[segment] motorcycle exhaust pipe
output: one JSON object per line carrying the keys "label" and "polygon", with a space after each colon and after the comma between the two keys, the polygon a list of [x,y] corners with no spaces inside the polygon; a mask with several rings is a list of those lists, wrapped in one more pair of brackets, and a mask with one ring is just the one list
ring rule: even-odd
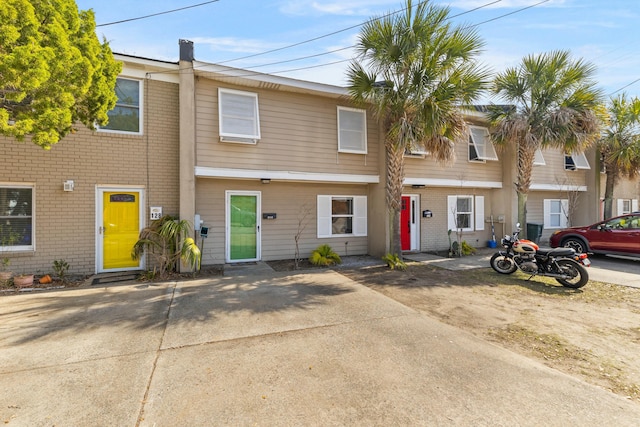
{"label": "motorcycle exhaust pipe", "polygon": [[564,274],[560,274],[546,273],[542,276],[558,279],[571,279],[575,277],[576,276],[571,276]]}

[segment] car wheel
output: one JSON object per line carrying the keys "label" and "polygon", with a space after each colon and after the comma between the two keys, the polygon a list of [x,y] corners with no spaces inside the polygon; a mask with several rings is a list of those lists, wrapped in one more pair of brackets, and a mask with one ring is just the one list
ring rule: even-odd
{"label": "car wheel", "polygon": [[578,238],[569,238],[565,240],[564,240],[562,246],[573,249],[578,253],[584,253],[588,250],[587,246],[584,242],[584,241]]}

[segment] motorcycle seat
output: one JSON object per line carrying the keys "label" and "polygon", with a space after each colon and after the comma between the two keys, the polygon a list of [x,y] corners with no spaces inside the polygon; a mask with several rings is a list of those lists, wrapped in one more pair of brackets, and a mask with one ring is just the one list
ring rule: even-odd
{"label": "motorcycle seat", "polygon": [[576,254],[575,250],[571,248],[559,247],[557,248],[539,248],[537,253],[544,256],[567,257],[571,257]]}

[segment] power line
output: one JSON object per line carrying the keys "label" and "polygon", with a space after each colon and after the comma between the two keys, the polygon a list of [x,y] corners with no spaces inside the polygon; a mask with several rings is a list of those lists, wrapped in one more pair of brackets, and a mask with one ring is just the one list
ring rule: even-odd
{"label": "power line", "polygon": [[139,20],[161,15],[172,13],[184,10],[201,6],[217,2],[220,0],[212,0],[209,1],[180,8],[162,12],[160,12],[148,15],[132,18],[117,21],[101,24],[96,25],[96,27],[101,27],[113,25],[128,22]]}
{"label": "power line", "polygon": [[637,78],[628,84],[613,92],[608,95],[611,96],[612,96],[617,93],[638,82],[640,82],[640,78]]}
{"label": "power line", "polygon": [[[360,23],[336,31],[299,42],[289,45],[254,54],[249,55],[224,61],[218,63],[219,65],[227,63],[251,58],[295,47],[312,42],[344,32],[356,28],[361,27],[365,23]],[[455,18],[500,2],[503,0],[495,0],[488,3],[450,17],[448,19]],[[369,20],[365,22],[380,20],[387,17],[406,11],[407,7],[399,10],[385,14],[379,17]],[[428,0],[424,0],[413,6],[416,7]],[[350,46],[345,48],[339,49],[340,50],[344,50],[355,46]],[[334,53],[332,52],[326,52],[324,54]]]}
{"label": "power line", "polygon": [[[327,63],[296,68],[265,73],[257,72],[251,72],[243,74],[235,74],[232,76],[219,76],[219,78],[226,78],[249,77],[267,74],[274,75],[283,74],[334,65],[351,61],[351,59],[345,59]],[[194,69],[201,69],[213,65],[219,65],[230,62],[260,55],[284,49],[317,40],[317,39],[328,36],[329,35],[325,35],[273,50],[244,57],[221,62],[214,64],[204,64],[198,67],[194,67]],[[516,10],[473,25],[477,26],[503,18],[523,11],[547,2],[551,0],[543,0],[533,5],[527,6]],[[452,15],[448,20],[489,6],[503,0],[496,0],[485,4],[456,15]],[[303,57],[269,64],[257,65],[250,68],[258,68],[263,66],[272,65],[279,63],[292,62],[303,59],[307,59],[308,57]],[[327,52],[309,56],[309,58],[320,56],[354,47],[354,45]],[[331,35],[363,25],[362,23],[345,29],[330,33]],[[406,7],[402,10],[390,13],[377,18],[378,19],[406,10]],[[170,73],[174,71],[162,71],[149,73],[152,74]],[[227,67],[227,70],[239,70],[235,68]],[[184,70],[178,70],[179,73]]]}
{"label": "power line", "polygon": [[508,13],[481,22],[470,26],[471,28],[485,24],[505,17],[518,13],[523,11],[540,5],[548,2],[551,0],[543,0],[539,2]]}
{"label": "power line", "polygon": [[[345,59],[328,63],[278,71],[266,73],[275,75],[323,67],[351,61],[351,59]],[[537,3],[516,10],[473,25],[471,27],[482,25],[526,10],[540,5],[546,3],[551,0],[543,0]],[[502,0],[498,0],[477,7],[453,16],[449,17],[449,19],[463,15],[491,5]],[[259,65],[246,68],[257,68],[262,66],[273,65],[278,63],[291,62],[302,59],[307,59],[307,57],[304,57],[270,64]],[[254,72],[256,73],[250,73],[231,76],[229,77],[246,77],[257,76],[265,73]],[[343,48],[337,49],[334,51],[308,56],[311,57],[315,57],[347,49],[354,47],[354,45]],[[218,65],[245,58],[238,58],[236,59],[222,62],[214,65]],[[296,46],[306,42],[301,42],[291,46]],[[207,65],[193,68],[205,68]],[[322,37],[318,37],[312,40],[315,40]],[[252,56],[256,56],[261,54],[250,55]],[[394,13],[398,13],[401,11],[396,11]],[[391,15],[389,14],[383,16],[383,17]],[[381,17],[376,19],[383,19]]]}

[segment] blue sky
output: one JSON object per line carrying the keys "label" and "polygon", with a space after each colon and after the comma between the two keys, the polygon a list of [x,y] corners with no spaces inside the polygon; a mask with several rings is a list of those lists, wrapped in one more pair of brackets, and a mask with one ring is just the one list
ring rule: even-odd
{"label": "blue sky", "polygon": [[[197,60],[280,75],[291,78],[344,86],[346,69],[353,52],[349,47],[355,44],[360,24],[367,20],[403,8],[404,0],[219,0],[210,3],[176,12],[118,24],[98,26],[97,35],[106,37],[115,52],[156,59],[176,61],[178,56],[178,39],[193,40]],[[486,44],[480,60],[496,73],[518,64],[524,56],[559,49],[569,49],[576,58],[582,58],[596,65],[598,82],[605,94],[610,95],[621,89],[631,96],[640,96],[640,1],[632,0],[435,0],[436,4],[450,7],[453,23],[473,25]],[[80,9],[94,9],[98,25],[124,20],[199,4],[207,0],[155,0],[151,1],[109,0],[96,1],[76,0]]]}

